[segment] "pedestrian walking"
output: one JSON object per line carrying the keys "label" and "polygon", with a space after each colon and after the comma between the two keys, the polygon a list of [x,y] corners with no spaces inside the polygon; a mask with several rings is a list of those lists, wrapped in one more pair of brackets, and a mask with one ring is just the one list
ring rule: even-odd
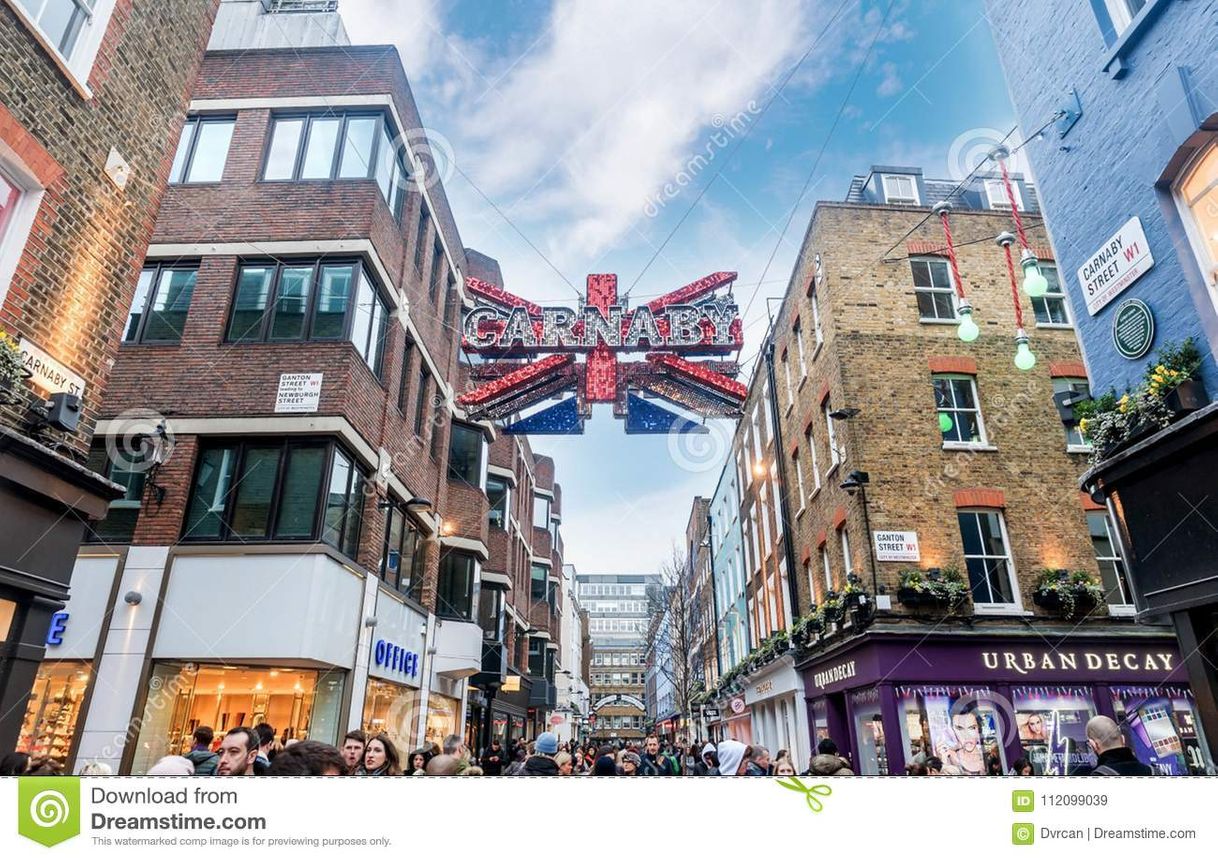
{"label": "pedestrian walking", "polygon": [[429,752],[425,749],[421,748],[411,752],[408,761],[408,766],[405,771],[408,775],[423,775],[426,771],[426,767],[430,757]]}
{"label": "pedestrian walking", "polygon": [[30,758],[28,754],[21,752],[12,752],[4,755],[0,760],[0,776],[17,776],[24,775],[27,771],[29,767]]}
{"label": "pedestrian walking", "polygon": [[342,776],[350,773],[345,755],[332,745],[313,740],[303,740],[286,747],[274,757],[267,772],[267,776]]}
{"label": "pedestrian walking", "polygon": [[1088,745],[1097,758],[1095,766],[1083,766],[1070,773],[1074,776],[1091,775],[1112,776],[1121,775],[1144,776],[1153,774],[1152,768],[1137,759],[1136,754],[1128,747],[1118,724],[1107,716],[1097,716],[1088,721],[1085,731]]}
{"label": "pedestrian walking", "polygon": [[528,758],[528,751],[526,747],[522,746],[517,746],[513,761],[507,767],[504,772],[504,775],[512,776],[517,775],[521,775],[524,771],[525,764]]}
{"label": "pedestrian walking", "polygon": [[744,775],[749,776],[770,776],[771,760],[769,750],[763,746],[751,746],[746,753],[746,765]]}
{"label": "pedestrian walking", "polygon": [[668,776],[675,775],[671,758],[662,754],[660,750],[660,743],[658,737],[654,735],[646,737],[643,754],[639,756],[638,773],[642,776]]}
{"label": "pedestrian walking", "polygon": [[714,776],[719,775],[718,764],[715,745],[711,743],[707,743],[702,749],[700,753],[699,758],[692,771],[693,775],[698,776]]}
{"label": "pedestrian walking", "polygon": [[561,751],[553,758],[556,764],[560,775],[565,776],[572,775],[574,767],[574,760],[571,754],[566,751]]}
{"label": "pedestrian walking", "polygon": [[808,769],[803,775],[816,776],[853,775],[848,762],[840,756],[838,747],[832,739],[825,737],[818,743],[817,754],[810,759]]}
{"label": "pedestrian walking", "polygon": [[774,767],[774,771],[773,775],[777,777],[788,776],[796,776],[796,770],[792,761],[788,758],[775,759]]}
{"label": "pedestrian walking", "polygon": [[375,736],[367,741],[363,764],[356,773],[362,776],[391,776],[402,775],[399,753],[388,736],[383,733]]}
{"label": "pedestrian walking", "polygon": [[148,769],[146,773],[147,776],[190,776],[196,774],[195,767],[189,759],[183,756],[172,755],[163,757]]}
{"label": "pedestrian walking", "polygon": [[626,751],[622,753],[621,764],[621,770],[620,775],[625,776],[630,776],[643,775],[641,769],[641,758],[638,753],[631,751]]}
{"label": "pedestrian walking", "polygon": [[437,776],[449,776],[458,775],[461,762],[457,756],[452,755],[440,754],[431,758],[428,763],[426,771],[426,775]]}
{"label": "pedestrian walking", "polygon": [[484,749],[480,758],[481,767],[486,775],[498,776],[503,773],[506,754],[498,738],[493,738],[489,746]]}
{"label": "pedestrian walking", "polygon": [[537,776],[559,775],[559,769],[555,758],[558,753],[558,738],[553,732],[543,732],[537,739],[534,745],[534,754],[527,759],[522,770],[522,775]]}
{"label": "pedestrian walking", "polygon": [[719,775],[733,776],[743,774],[746,765],[745,756],[746,746],[741,742],[734,740],[724,740],[716,748],[719,765]]}
{"label": "pedestrian walking", "polygon": [[360,730],[352,730],[345,734],[341,751],[346,764],[346,774],[355,774],[363,760],[367,739],[366,734]]}
{"label": "pedestrian walking", "polygon": [[451,734],[444,738],[443,754],[452,756],[458,759],[458,773],[462,772],[465,768],[469,766],[469,751],[464,741],[463,737],[457,734]]}
{"label": "pedestrian walking", "polygon": [[275,730],[266,722],[258,724],[255,728],[258,737],[259,745],[258,753],[255,759],[254,770],[254,775],[264,775],[269,768],[275,741]]}
{"label": "pedestrian walking", "polygon": [[1021,757],[1014,762],[1012,767],[1011,774],[1017,776],[1032,776],[1036,775],[1034,765],[1026,758]]}
{"label": "pedestrian walking", "polygon": [[592,770],[592,774],[596,776],[614,776],[618,775],[618,767],[612,755],[600,755],[595,761]]}
{"label": "pedestrian walking", "polygon": [[214,775],[219,761],[219,756],[210,749],[214,739],[214,731],[210,726],[202,725],[195,729],[192,735],[193,744],[191,749],[184,757],[192,763],[194,775]]}
{"label": "pedestrian walking", "polygon": [[216,776],[245,776],[254,774],[254,763],[259,751],[259,737],[255,729],[240,726],[229,730],[222,739],[216,769]]}

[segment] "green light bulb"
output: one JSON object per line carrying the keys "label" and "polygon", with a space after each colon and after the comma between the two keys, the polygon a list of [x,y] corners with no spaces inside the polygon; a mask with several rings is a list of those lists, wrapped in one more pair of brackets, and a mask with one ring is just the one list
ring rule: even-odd
{"label": "green light bulb", "polygon": [[954,427],[954,422],[950,414],[941,411],[938,415],[938,421],[941,432],[945,434],[951,432]]}
{"label": "green light bulb", "polygon": [[969,343],[975,341],[979,336],[980,330],[976,323],[972,318],[971,309],[963,306],[959,309],[960,319],[960,323],[957,332],[959,339],[964,342]]}
{"label": "green light bulb", "polygon": [[1048,281],[1040,271],[1037,260],[1032,256],[1023,261],[1024,278],[1023,283],[1023,290],[1030,298],[1042,297],[1046,294],[1048,287]]}
{"label": "green light bulb", "polygon": [[1014,363],[1017,368],[1023,371],[1031,370],[1036,365],[1036,358],[1030,349],[1026,337],[1022,338],[1017,338],[1017,351],[1014,359]]}

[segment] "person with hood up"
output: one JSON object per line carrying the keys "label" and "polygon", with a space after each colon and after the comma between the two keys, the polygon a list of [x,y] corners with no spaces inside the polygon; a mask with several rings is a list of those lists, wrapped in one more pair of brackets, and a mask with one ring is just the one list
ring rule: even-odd
{"label": "person with hood up", "polygon": [[838,776],[853,775],[848,762],[839,754],[839,750],[835,742],[829,738],[823,738],[817,746],[817,754],[810,759],[809,767],[804,775],[813,776]]}
{"label": "person with hood up", "polygon": [[527,759],[521,772],[522,775],[531,776],[543,776],[560,775],[559,767],[555,759],[559,746],[557,736],[552,732],[544,732],[538,736],[534,745],[534,754]]}
{"label": "person with hood up", "polygon": [[743,773],[746,765],[745,758],[746,745],[736,740],[725,740],[720,743],[716,749],[716,753],[719,761],[718,770],[718,775],[739,775]]}
{"label": "person with hood up", "polygon": [[719,774],[717,763],[716,752],[714,744],[708,743],[701,749],[698,760],[692,765],[691,773],[695,776],[714,776]]}

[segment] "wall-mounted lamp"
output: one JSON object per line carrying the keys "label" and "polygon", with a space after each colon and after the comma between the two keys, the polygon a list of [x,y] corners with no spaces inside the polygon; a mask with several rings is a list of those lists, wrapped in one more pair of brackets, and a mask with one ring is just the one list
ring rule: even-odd
{"label": "wall-mounted lamp", "polygon": [[834,410],[829,413],[829,417],[835,420],[851,420],[862,412],[859,408],[851,407],[845,407]]}
{"label": "wall-mounted lamp", "polygon": [[131,606],[139,605],[142,601],[142,594],[134,589],[126,593],[123,598],[125,603]]}

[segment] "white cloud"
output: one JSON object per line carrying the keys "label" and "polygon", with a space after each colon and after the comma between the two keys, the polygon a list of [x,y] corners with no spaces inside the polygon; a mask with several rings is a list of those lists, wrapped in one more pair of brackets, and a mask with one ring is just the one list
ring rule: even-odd
{"label": "white cloud", "polygon": [[896,64],[891,62],[884,62],[881,67],[883,77],[876,90],[876,94],[883,98],[894,96],[901,92],[904,88],[904,84],[898,73]]}

